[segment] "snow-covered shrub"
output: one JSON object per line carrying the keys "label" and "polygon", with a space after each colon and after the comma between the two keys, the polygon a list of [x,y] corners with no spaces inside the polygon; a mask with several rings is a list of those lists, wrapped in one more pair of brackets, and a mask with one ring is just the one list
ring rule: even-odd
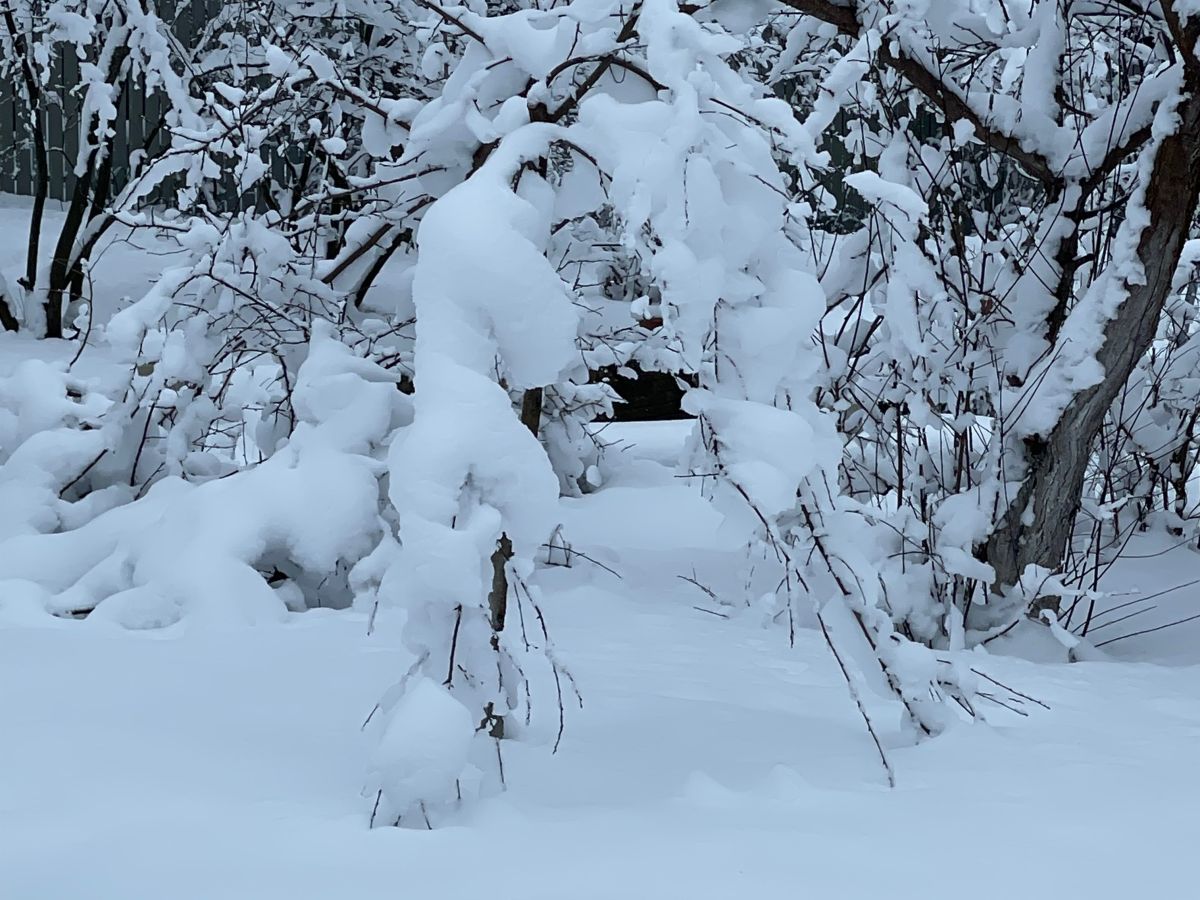
{"label": "snow-covered shrub", "polygon": [[[57,615],[83,615],[135,628],[162,627],[188,616],[195,621],[260,620],[280,617],[288,609],[313,605],[327,579],[348,571],[377,546],[384,526],[379,514],[384,440],[411,417],[408,399],[396,389],[395,376],[352,354],[327,323],[317,322],[309,355],[296,375],[293,402],[297,419],[291,438],[279,451],[258,464],[216,478],[188,479],[178,472],[159,479],[138,499],[106,508],[85,519],[65,503],[58,528],[11,537],[0,544],[0,569],[10,581],[28,581],[47,593],[46,608]],[[66,436],[47,429],[39,434],[61,444]],[[11,458],[0,471],[9,476]]]}
{"label": "snow-covered shrub", "polygon": [[114,494],[90,496],[85,504],[73,504],[71,496],[78,483],[108,450],[114,436],[101,426],[112,403],[84,379],[71,374],[65,365],[55,365],[35,359],[22,361],[0,381],[0,510],[0,543],[18,535],[48,533],[67,527],[120,498],[127,499],[131,491],[117,486]]}

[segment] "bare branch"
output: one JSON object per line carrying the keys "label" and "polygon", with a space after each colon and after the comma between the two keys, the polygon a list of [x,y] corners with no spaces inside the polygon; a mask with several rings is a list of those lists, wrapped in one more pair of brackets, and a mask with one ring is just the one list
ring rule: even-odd
{"label": "bare branch", "polygon": [[[965,119],[974,126],[976,137],[992,149],[1009,157],[1017,163],[1031,176],[1046,185],[1056,185],[1061,179],[1043,155],[1024,147],[1013,137],[989,123],[965,101],[945,77],[928,69],[922,62],[902,53],[894,54],[885,41],[878,53],[879,62],[903,77],[944,113],[949,120]],[[842,34],[857,37],[863,26],[854,9],[825,0],[780,0],[785,6],[835,26]]]}

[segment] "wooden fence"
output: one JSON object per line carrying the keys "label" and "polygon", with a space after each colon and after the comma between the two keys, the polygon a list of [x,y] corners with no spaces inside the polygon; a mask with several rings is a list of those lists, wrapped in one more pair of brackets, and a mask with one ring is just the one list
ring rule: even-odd
{"label": "wooden fence", "polygon": [[[39,113],[47,144],[50,199],[69,200],[74,184],[73,169],[79,147],[82,100],[79,62],[73,46],[60,45],[51,63],[49,78],[40,85],[45,102]],[[32,136],[31,115],[17,81],[0,76],[0,193],[32,195],[35,187],[36,167]],[[157,92],[147,93],[136,79],[130,78],[121,93],[118,115],[112,127],[113,191],[118,191],[128,182],[131,153],[146,146],[151,152],[161,149],[169,139],[163,128],[148,148],[147,141],[168,110],[165,99]],[[223,6],[222,0],[149,0],[184,47],[193,46],[205,23],[211,21]]]}

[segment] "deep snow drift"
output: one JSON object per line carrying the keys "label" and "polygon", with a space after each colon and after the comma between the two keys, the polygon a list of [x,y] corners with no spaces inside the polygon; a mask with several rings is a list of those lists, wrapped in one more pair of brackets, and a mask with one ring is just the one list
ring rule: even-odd
{"label": "deep snow drift", "polygon": [[[813,630],[801,630],[795,648],[755,610],[717,606],[696,582],[729,599],[738,597],[739,554],[727,546],[717,516],[669,464],[680,450],[680,425],[624,426],[615,479],[594,495],[560,504],[565,539],[617,575],[582,559],[543,571],[549,627],[584,697],[584,709],[569,707],[561,750],[512,743],[507,750],[508,793],[473,805],[457,823],[434,831],[367,827],[370,801],[361,795],[372,745],[358,730],[377,699],[404,670],[407,656],[386,616],[369,638],[363,615],[319,610],[255,628],[185,621],[164,631],[130,632],[99,621],[15,621],[0,614],[0,894],[6,900],[230,900],[422,897],[429,900],[802,897],[1038,898],[1183,897],[1196,882],[1193,823],[1200,792],[1195,750],[1200,737],[1200,668],[1195,667],[1199,622],[1112,644],[1112,661],[1069,664],[979,653],[981,670],[1049,706],[1023,705],[1024,718],[996,706],[987,725],[964,725],[918,747],[891,748],[899,786],[887,791],[877,758],[829,655]],[[1198,568],[1196,554],[1150,540],[1111,575],[1111,590],[1154,592],[1186,581]],[[1112,636],[1178,617],[1195,606],[1195,587],[1163,596],[1159,609],[1108,630]],[[1003,649],[1047,660],[1060,654],[1034,633]]]}

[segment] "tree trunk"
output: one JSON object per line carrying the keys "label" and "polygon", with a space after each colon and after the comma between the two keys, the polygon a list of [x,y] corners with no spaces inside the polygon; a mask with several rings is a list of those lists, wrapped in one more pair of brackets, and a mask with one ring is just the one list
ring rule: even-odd
{"label": "tree trunk", "polygon": [[14,312],[10,307],[6,296],[0,294],[0,327],[9,332],[16,332],[20,329],[20,324]]}
{"label": "tree trunk", "polygon": [[[1055,570],[1062,564],[1081,502],[1082,487],[1092,447],[1112,403],[1153,340],[1163,306],[1169,294],[1184,243],[1188,237],[1200,193],[1200,90],[1197,77],[1189,77],[1185,89],[1189,95],[1179,106],[1180,128],[1157,147],[1144,202],[1150,219],[1137,244],[1144,275],[1140,283],[1124,283],[1128,295],[1106,327],[1103,343],[1096,355],[1105,372],[1102,382],[1075,395],[1049,434],[1024,441],[1028,472],[1017,494],[984,547],[984,559],[996,570],[996,588],[1016,585],[1025,567],[1032,564]],[[983,620],[971,623],[972,627],[993,627],[1011,619],[1015,609],[1000,603],[973,610]]]}
{"label": "tree trunk", "polygon": [[539,437],[544,392],[543,388],[533,388],[525,390],[522,397],[521,421],[531,432],[535,437]]}
{"label": "tree trunk", "polygon": [[76,178],[71,202],[51,261],[45,308],[46,323],[44,337],[49,338],[63,338],[63,306],[64,296],[69,289],[75,256],[75,245],[90,203],[95,156],[82,175]]}
{"label": "tree trunk", "polygon": [[[20,283],[27,293],[31,294],[36,291],[38,270],[40,263],[40,239],[49,187],[49,154],[41,119],[43,101],[38,79],[29,52],[26,35],[19,30],[12,12],[6,9],[4,19],[21,63],[21,71],[33,145],[33,158],[36,164],[36,181],[28,235],[25,274]],[[4,303],[0,300],[0,322],[7,331],[17,331],[20,325]]]}
{"label": "tree trunk", "polygon": [[[499,652],[499,635],[504,629],[507,612],[508,583],[505,563],[514,555],[511,542],[506,534],[502,534],[491,558],[492,568],[492,583],[488,598],[489,615],[492,632],[491,643],[493,651]],[[532,388],[525,391],[522,396],[521,420],[537,438],[539,431],[543,392],[543,388]],[[504,717],[496,711],[493,703],[488,703],[484,710],[484,717],[481,727],[487,729],[492,737],[503,740],[505,733]]]}
{"label": "tree trunk", "polygon": [[[492,631],[491,644],[493,651],[499,653],[499,635],[504,628],[507,611],[508,584],[505,565],[512,555],[512,545],[507,535],[502,534],[492,558],[493,577],[488,599],[490,622]],[[505,738],[505,723],[504,716],[496,711],[493,703],[489,702],[484,709],[484,718],[480,728],[486,728],[490,736],[499,739]]]}

